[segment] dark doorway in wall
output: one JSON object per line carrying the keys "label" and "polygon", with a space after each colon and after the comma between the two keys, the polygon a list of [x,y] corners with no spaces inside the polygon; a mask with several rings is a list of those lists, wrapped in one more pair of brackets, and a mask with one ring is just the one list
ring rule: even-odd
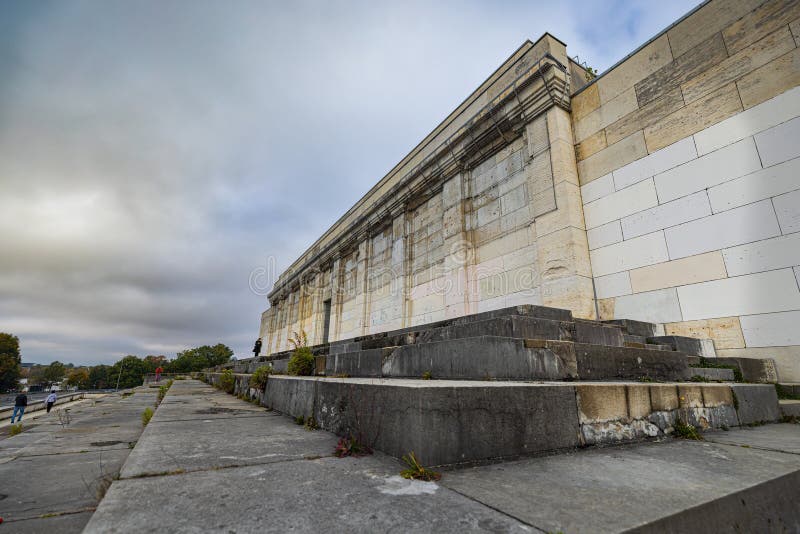
{"label": "dark doorway in wall", "polygon": [[323,332],[322,343],[329,343],[330,322],[331,316],[331,300],[329,299],[323,302],[324,323],[323,328]]}

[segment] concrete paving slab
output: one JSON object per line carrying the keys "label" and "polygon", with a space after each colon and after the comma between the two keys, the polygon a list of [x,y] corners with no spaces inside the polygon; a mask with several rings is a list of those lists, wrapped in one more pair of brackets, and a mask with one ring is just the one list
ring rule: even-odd
{"label": "concrete paving slab", "polygon": [[[110,451],[60,454],[16,459],[12,462],[0,465],[0,472],[4,481],[1,492],[9,495],[0,501],[0,515],[6,519],[30,518],[46,514],[68,511],[94,506],[99,501],[95,489],[97,480],[104,475],[117,473],[129,454],[129,450],[114,450]],[[6,470],[13,471],[12,477],[6,478]]]}
{"label": "concrete paving slab", "polygon": [[72,422],[62,427],[56,413],[42,414],[35,422],[23,421],[23,426],[32,425],[19,435],[0,440],[0,515],[7,522],[0,526],[0,532],[80,532],[88,520],[90,512],[99,501],[101,480],[117,475],[131,450],[128,443],[136,441],[142,429],[140,416],[145,407],[154,405],[155,393],[147,393],[125,397],[114,395],[85,402],[71,409]]}
{"label": "concrete paving slab", "polygon": [[151,422],[159,422],[186,420],[226,419],[235,417],[262,416],[266,413],[263,407],[240,401],[235,397],[209,387],[197,381],[186,381],[175,381],[168,396],[163,400]]}
{"label": "concrete paving slab", "polygon": [[89,521],[92,515],[93,510],[82,512],[72,513],[43,518],[36,518],[10,522],[6,522],[0,526],[0,532],[7,532],[17,534],[41,534],[46,532],[51,533],[81,532]]}
{"label": "concrete paving slab", "polygon": [[194,471],[194,470],[268,463],[312,456],[327,456],[333,454],[338,438],[324,431],[309,431],[298,425],[289,418],[273,412],[266,412],[262,407],[259,417],[234,417],[151,422],[143,434],[121,473],[121,478],[127,478],[177,470]]}
{"label": "concrete paving slab", "polygon": [[[403,467],[396,459],[379,453],[359,459],[314,455],[315,446],[323,454],[330,454],[337,438],[323,431],[308,431],[280,414],[185,420],[181,411],[191,413],[212,406],[247,404],[203,385],[189,383],[175,392],[191,391],[192,403],[171,403],[172,391],[160,408],[172,406],[175,420],[150,423],[124,468],[126,477],[113,483],[85,532],[282,532],[293,530],[304,532],[414,532],[525,531],[529,532],[716,531],[737,525],[756,532],[772,524],[791,532],[800,529],[800,515],[795,504],[800,498],[800,455],[791,452],[800,425],[790,425],[763,438],[785,452],[718,443],[668,440],[613,448],[587,449],[565,454],[444,472],[441,483],[410,482],[397,476]],[[710,438],[735,432],[706,433]],[[768,426],[749,429],[756,432],[774,428]]]}
{"label": "concrete paving slab", "polygon": [[114,483],[86,528],[85,533],[152,532],[216,532],[237,533],[260,532],[441,532],[538,532],[503,514],[432,482],[408,481],[398,476],[399,464],[388,456],[376,455],[359,458],[303,460],[175,475],[123,480]]}
{"label": "concrete paving slab", "polygon": [[[566,454],[448,472],[442,480],[443,485],[548,532],[618,532],[636,528],[690,509],[787,476],[800,480],[800,459],[797,455],[712,443],[669,440],[661,443],[646,443],[616,448],[587,450]],[[697,523],[697,531],[727,531],[723,521],[740,519],[737,499],[730,508],[707,516],[712,522],[709,530]],[[794,518],[800,522],[794,502],[800,495],[797,490],[773,497],[774,501],[788,498],[786,505],[794,508]],[[760,528],[768,526],[765,518]]]}
{"label": "concrete paving slab", "polygon": [[727,432],[710,432],[704,434],[705,439],[710,442],[784,452],[800,455],[800,424],[774,424],[755,427],[744,427],[733,429]]}

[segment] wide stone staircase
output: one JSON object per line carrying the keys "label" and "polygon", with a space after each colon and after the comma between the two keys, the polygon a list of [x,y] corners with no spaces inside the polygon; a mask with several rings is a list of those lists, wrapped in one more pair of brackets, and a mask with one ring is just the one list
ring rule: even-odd
{"label": "wide stone staircase", "polygon": [[[717,358],[712,340],[665,335],[661,326],[628,319],[602,322],[573,318],[571,311],[531,305],[523,305],[311,347],[316,357],[316,376],[287,376],[288,352],[238,362],[207,371],[205,379],[215,383],[226,366],[236,374],[236,393],[257,398],[261,404],[343,436],[352,436],[397,458],[413,450],[425,465],[447,465],[503,460],[527,455],[662,437],[693,427],[702,431],[775,422],[783,417],[774,384],[778,379],[772,359]],[[274,372],[263,391],[250,388],[250,372],[269,364]]]}

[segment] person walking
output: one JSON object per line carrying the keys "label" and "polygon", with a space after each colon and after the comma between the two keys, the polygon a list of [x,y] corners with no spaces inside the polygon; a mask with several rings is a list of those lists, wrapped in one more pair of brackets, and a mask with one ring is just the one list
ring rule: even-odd
{"label": "person walking", "polygon": [[46,410],[48,414],[50,412],[52,407],[55,403],[57,399],[57,395],[53,389],[46,399]]}
{"label": "person walking", "polygon": [[156,382],[159,382],[160,380],[161,375],[163,371],[162,366],[161,368],[160,366],[155,369],[156,378]]}
{"label": "person walking", "polygon": [[252,351],[254,354],[254,358],[258,358],[260,354],[262,345],[262,341],[260,337],[255,341],[254,347]]}
{"label": "person walking", "polygon": [[19,416],[17,421],[21,422],[25,409],[27,405],[27,395],[23,392],[16,396],[15,401],[15,405],[13,411],[11,420],[11,424],[15,424],[14,423],[18,413]]}

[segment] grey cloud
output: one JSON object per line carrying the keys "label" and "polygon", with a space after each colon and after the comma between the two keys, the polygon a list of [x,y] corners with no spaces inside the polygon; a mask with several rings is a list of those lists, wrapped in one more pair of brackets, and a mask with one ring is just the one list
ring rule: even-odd
{"label": "grey cloud", "polygon": [[279,267],[286,267],[526,39],[550,31],[597,68],[608,66],[691,6],[677,3],[645,9],[651,3],[551,2],[218,2],[191,1],[143,1],[3,2],[0,6],[0,206],[0,329],[20,334],[25,361],[113,362],[121,354],[177,350],[202,343],[226,342],[242,357],[247,355],[267,301],[248,289],[249,273],[274,257]]}

